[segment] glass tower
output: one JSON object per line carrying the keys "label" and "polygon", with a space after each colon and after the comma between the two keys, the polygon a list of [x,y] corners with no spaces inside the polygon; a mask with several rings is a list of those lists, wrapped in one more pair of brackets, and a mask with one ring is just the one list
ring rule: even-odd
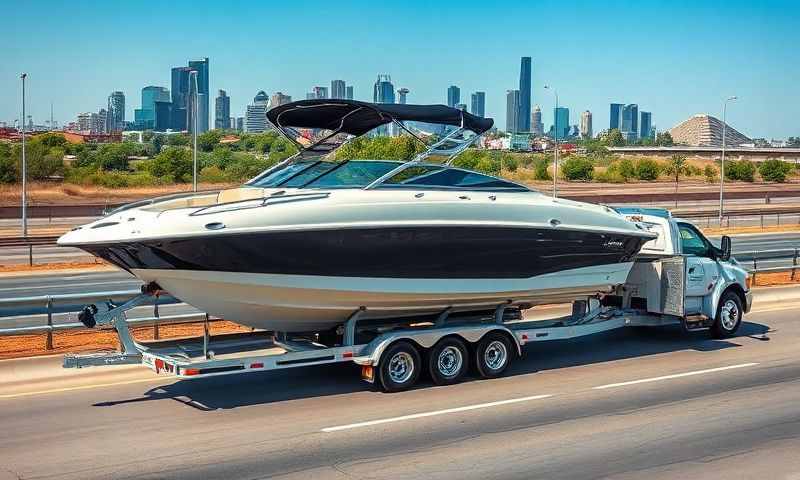
{"label": "glass tower", "polygon": [[521,61],[519,85],[519,97],[518,132],[530,132],[531,106],[532,99],[531,90],[532,81],[531,78],[531,57],[521,57]]}
{"label": "glass tower", "polygon": [[460,88],[454,85],[447,88],[447,105],[450,107],[454,107],[460,103]]}
{"label": "glass tower", "polygon": [[471,107],[470,112],[474,115],[481,117],[485,117],[485,92],[479,91],[471,94]]}
{"label": "glass tower", "polygon": [[[199,114],[198,123],[198,133],[209,131],[209,105],[210,101],[209,80],[209,60],[207,57],[202,59],[188,62],[189,69],[198,72],[197,80],[198,102],[198,110]],[[194,85],[191,90],[193,93]],[[193,99],[188,100],[193,102]]]}

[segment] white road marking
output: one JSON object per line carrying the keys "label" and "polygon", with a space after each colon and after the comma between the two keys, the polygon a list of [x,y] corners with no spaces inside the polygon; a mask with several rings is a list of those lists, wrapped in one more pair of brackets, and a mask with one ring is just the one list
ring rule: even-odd
{"label": "white road marking", "polygon": [[637,384],[653,382],[685,377],[705,374],[729,370],[733,369],[744,368],[758,365],[758,363],[743,363],[745,364],[740,364],[723,367],[693,371],[676,374],[662,376],[642,379],[625,382],[615,383],[592,387],[594,389],[604,389],[613,388]]}
{"label": "white road marking", "polygon": [[0,292],[23,290],[46,289],[61,287],[65,287],[75,288],[93,286],[105,286],[115,284],[139,284],[142,282],[136,279],[129,280],[110,281],[102,282],[80,283],[65,284],[62,283],[46,285],[0,288]]}
{"label": "white road marking", "polygon": [[456,413],[505,405],[543,399],[554,396],[551,394],[545,394],[511,399],[499,401],[465,406],[441,410],[420,413],[375,420],[324,428],[320,430],[327,433],[382,424],[390,423],[427,417]]}
{"label": "white road marking", "polygon": [[83,385],[79,386],[59,388],[46,390],[8,394],[0,394],[0,399],[7,399],[31,396],[80,390],[84,390],[123,385],[160,381],[164,381],[166,377],[160,377],[156,377],[148,378],[124,381],[109,383]]}

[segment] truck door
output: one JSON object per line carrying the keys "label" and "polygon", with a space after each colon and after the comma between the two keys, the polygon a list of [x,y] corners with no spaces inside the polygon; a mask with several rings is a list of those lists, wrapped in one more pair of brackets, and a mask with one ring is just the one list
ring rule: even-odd
{"label": "truck door", "polygon": [[686,256],[686,313],[696,313],[702,311],[703,298],[712,292],[719,277],[718,265],[715,259],[713,246],[708,241],[693,225],[686,223],[678,223],[682,253]]}

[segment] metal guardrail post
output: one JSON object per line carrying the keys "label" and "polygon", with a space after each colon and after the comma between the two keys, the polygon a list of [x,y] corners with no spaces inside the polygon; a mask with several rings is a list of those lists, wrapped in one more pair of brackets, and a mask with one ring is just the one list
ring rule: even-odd
{"label": "metal guardrail post", "polygon": [[760,228],[763,229],[764,227],[764,217],[763,212],[760,216]]}
{"label": "metal guardrail post", "polygon": [[48,294],[46,306],[47,310],[47,325],[49,328],[46,335],[46,350],[53,350],[53,332],[52,303],[52,299]]}
{"label": "metal guardrail post", "polygon": [[33,257],[32,253],[33,245],[29,243],[28,245],[29,251],[29,266],[33,266]]}
{"label": "metal guardrail post", "polygon": [[795,279],[796,269],[795,267],[798,265],[798,255],[799,249],[795,247],[794,251],[793,262],[793,267],[791,271],[791,275],[790,279],[793,280]]}
{"label": "metal guardrail post", "polygon": [[[159,308],[158,304],[159,296],[156,294],[154,304],[154,318],[159,319],[160,317],[159,312]],[[156,322],[153,326],[153,330],[154,340],[159,340],[160,338],[159,324]]]}
{"label": "metal guardrail post", "polygon": [[777,226],[780,226],[781,222],[780,224],[780,213],[778,213],[777,216]]}
{"label": "metal guardrail post", "polygon": [[756,282],[757,278],[756,279],[758,269],[757,264],[757,252],[753,252],[753,273],[752,271],[753,284],[754,286],[758,283]]}

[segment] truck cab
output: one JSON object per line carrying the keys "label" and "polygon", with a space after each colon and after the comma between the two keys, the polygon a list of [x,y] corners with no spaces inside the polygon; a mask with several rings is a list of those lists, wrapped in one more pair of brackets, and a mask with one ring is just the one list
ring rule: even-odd
{"label": "truck cab", "polygon": [[712,329],[721,336],[732,333],[738,328],[742,315],[750,310],[752,303],[749,274],[730,256],[731,238],[723,236],[719,246],[714,245],[698,228],[689,221],[673,217],[668,210],[656,208],[627,207],[616,209],[627,218],[658,234],[657,238],[645,244],[638,255],[627,284],[623,287],[628,307],[645,308],[648,313],[678,316],[686,320],[687,326]]}

